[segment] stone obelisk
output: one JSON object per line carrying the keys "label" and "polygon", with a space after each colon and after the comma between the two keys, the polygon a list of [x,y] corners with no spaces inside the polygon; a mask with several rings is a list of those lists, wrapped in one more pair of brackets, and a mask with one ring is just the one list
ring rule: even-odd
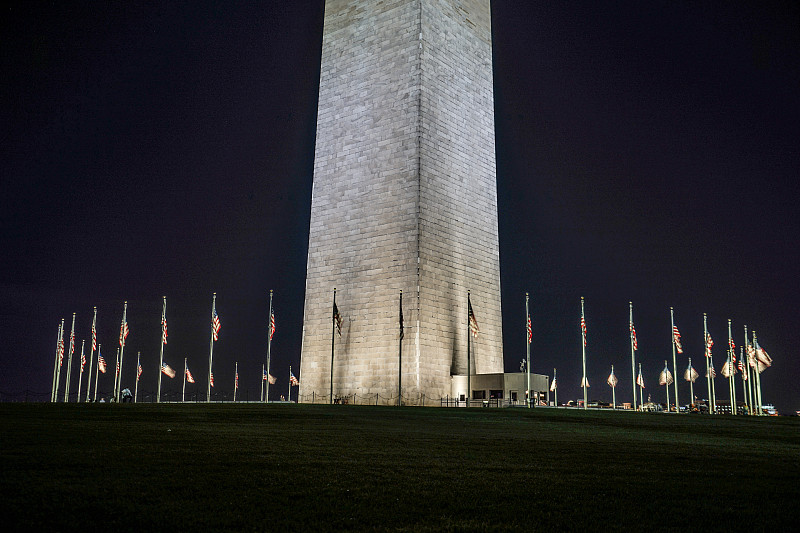
{"label": "stone obelisk", "polygon": [[342,335],[334,338],[333,396],[356,395],[357,401],[397,404],[399,328],[399,292],[403,290],[404,339],[402,345],[402,376],[404,403],[432,405],[451,392],[451,375],[467,374],[468,289],[480,332],[472,341],[472,374],[503,372],[496,178],[490,0],[327,0],[325,8],[301,362],[300,401],[328,402],[330,391],[333,288],[342,321]]}

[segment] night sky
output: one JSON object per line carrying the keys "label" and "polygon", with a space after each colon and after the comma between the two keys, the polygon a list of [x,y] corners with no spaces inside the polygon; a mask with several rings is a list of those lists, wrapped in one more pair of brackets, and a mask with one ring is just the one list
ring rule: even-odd
{"label": "night sky", "polygon": [[[49,399],[58,322],[77,312],[77,340],[89,339],[93,305],[98,307],[98,337],[104,357],[113,366],[124,300],[130,326],[122,385],[134,388],[136,351],[142,351],[141,396],[155,392],[159,352],[161,295],[167,295],[169,334],[164,360],[180,371],[176,380],[164,379],[164,393],[179,393],[184,356],[198,383],[186,389],[205,396],[212,292],[223,327],[214,350],[216,391],[232,393],[235,360],[240,363],[240,398],[258,399],[267,335],[268,290],[274,288],[277,329],[273,344],[273,398],[286,393],[289,364],[298,375],[324,2],[201,3],[14,2],[0,19],[1,250],[0,273],[0,391],[3,399]],[[762,374],[763,399],[787,413],[800,409],[797,302],[800,95],[800,8],[793,2],[494,2],[492,7],[500,249],[506,371],[516,371],[525,353],[524,292],[529,291],[534,332],[533,371],[549,374],[558,369],[559,401],[581,397],[580,296],[586,297],[590,398],[611,401],[606,379],[613,363],[619,380],[617,401],[631,401],[628,301],[632,301],[647,395],[664,402],[664,388],[655,385],[664,360],[671,359],[669,306],[673,306],[685,349],[676,373],[681,377],[689,355],[703,376],[703,311],[708,313],[717,371],[723,363],[729,317],[737,346],[742,344],[744,323],[755,330],[775,364]],[[113,372],[100,376],[100,393],[111,391]],[[718,398],[728,399],[727,380],[717,379]],[[688,402],[688,384],[680,379],[681,404]],[[704,376],[694,390],[705,398]]]}

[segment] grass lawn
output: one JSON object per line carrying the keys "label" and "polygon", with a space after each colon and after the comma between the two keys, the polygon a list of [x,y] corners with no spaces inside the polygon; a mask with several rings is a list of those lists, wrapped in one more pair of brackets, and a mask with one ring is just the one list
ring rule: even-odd
{"label": "grass lawn", "polygon": [[0,404],[0,511],[7,530],[178,531],[239,530],[302,531],[327,530],[614,530],[621,529],[763,530],[800,523],[800,419],[653,414],[566,410],[404,408],[353,406],[229,404]]}

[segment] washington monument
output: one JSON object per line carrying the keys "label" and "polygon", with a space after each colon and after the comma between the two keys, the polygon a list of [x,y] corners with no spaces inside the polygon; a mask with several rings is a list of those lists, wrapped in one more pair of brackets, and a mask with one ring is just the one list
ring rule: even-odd
{"label": "washington monument", "polygon": [[[489,0],[328,0],[325,7],[300,377],[300,402],[324,402],[347,395],[392,404],[397,402],[400,355],[404,404],[434,403],[451,392],[451,375],[467,374],[468,292],[480,332],[471,339],[471,374],[503,372],[490,4]],[[333,290],[342,321],[341,336],[333,333]],[[404,337],[400,354],[399,293],[403,293]]]}

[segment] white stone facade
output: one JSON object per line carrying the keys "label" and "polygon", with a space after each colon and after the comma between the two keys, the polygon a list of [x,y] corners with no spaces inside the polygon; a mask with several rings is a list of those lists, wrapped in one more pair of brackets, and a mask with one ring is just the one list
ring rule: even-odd
{"label": "white stone facade", "polygon": [[450,394],[452,375],[467,372],[467,290],[481,331],[473,343],[472,372],[481,373],[503,372],[496,186],[490,8],[488,0],[329,0],[326,4],[319,97],[300,380],[300,401],[327,401],[330,388],[333,288],[337,287],[337,304],[343,319],[342,337],[335,337],[334,396],[379,394],[382,403],[396,403],[398,390],[399,292],[403,291],[403,311],[406,329],[402,357],[403,396],[408,403],[417,403],[423,394],[430,400]]}

